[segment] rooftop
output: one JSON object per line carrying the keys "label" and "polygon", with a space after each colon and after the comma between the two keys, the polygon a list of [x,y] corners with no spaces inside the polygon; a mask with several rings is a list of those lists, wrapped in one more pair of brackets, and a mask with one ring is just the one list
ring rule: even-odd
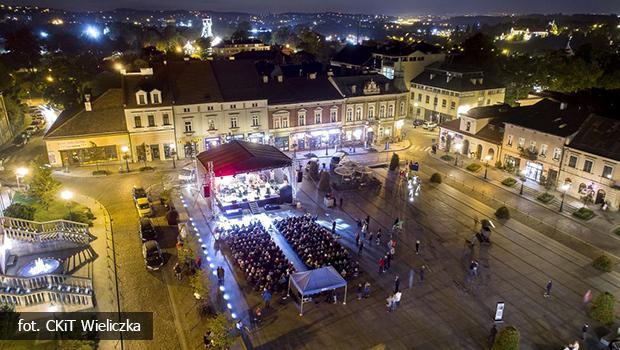
{"label": "rooftop", "polygon": [[448,65],[436,63],[429,66],[421,73],[412,79],[410,83],[434,87],[447,90],[461,92],[475,91],[502,88],[503,86],[484,76],[484,73],[480,70],[472,67]]}
{"label": "rooftop", "polygon": [[533,105],[518,107],[512,107],[507,112],[510,116],[510,120],[505,123],[515,125],[545,133],[562,137],[566,137],[577,132],[583,123],[590,114],[590,110],[580,105],[560,102],[545,98]]}
{"label": "rooftop", "polygon": [[[364,75],[345,76],[337,77],[333,77],[332,80],[338,88],[346,97],[359,96],[373,95],[392,94],[405,93],[408,91],[402,87],[398,86],[395,82],[380,74],[368,74]],[[355,92],[353,92],[353,86],[355,86]]]}
{"label": "rooftop", "polygon": [[592,113],[583,123],[579,131],[568,145],[572,148],[618,161],[620,161],[620,120],[611,118],[603,117]]}

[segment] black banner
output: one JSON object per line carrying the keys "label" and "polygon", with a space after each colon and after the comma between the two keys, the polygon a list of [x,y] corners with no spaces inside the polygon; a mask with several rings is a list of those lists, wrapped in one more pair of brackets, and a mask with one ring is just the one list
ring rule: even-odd
{"label": "black banner", "polygon": [[153,314],[149,312],[124,312],[120,313],[108,312],[42,312],[38,313],[0,312],[0,340],[54,340],[58,339],[75,340],[113,340],[121,338],[121,333],[124,340],[153,340]]}

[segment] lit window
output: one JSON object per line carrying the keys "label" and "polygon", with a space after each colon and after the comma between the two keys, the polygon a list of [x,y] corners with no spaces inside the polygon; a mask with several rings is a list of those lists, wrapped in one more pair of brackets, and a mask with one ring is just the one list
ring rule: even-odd
{"label": "lit window", "polygon": [[237,128],[238,127],[237,122],[237,117],[231,117],[230,120],[230,124],[231,126],[229,127],[233,128]]}
{"label": "lit window", "polygon": [[346,116],[346,120],[350,122],[351,121],[353,120],[353,109],[351,108],[347,108]]}
{"label": "lit window", "polygon": [[322,111],[320,110],[315,110],[314,114],[315,124],[321,124],[322,122]]}
{"label": "lit window", "polygon": [[593,161],[589,160],[586,159],[584,162],[583,171],[589,173],[591,173],[593,165]]}
{"label": "lit window", "polygon": [[306,115],[305,111],[299,111],[298,114],[298,125],[301,126],[305,126],[306,124]]}
{"label": "lit window", "polygon": [[252,115],[252,126],[255,127],[259,126],[259,116],[257,115]]}
{"label": "lit window", "polygon": [[184,128],[185,132],[190,133],[188,132],[193,132],[193,130],[192,121],[185,121],[184,124]]}
{"label": "lit window", "polygon": [[337,122],[338,118],[338,110],[335,108],[334,108],[330,110],[330,122]]}
{"label": "lit window", "polygon": [[611,166],[605,165],[604,164],[602,174],[601,176],[605,178],[610,179],[612,178],[613,170],[613,169]]}
{"label": "lit window", "polygon": [[571,155],[569,158],[568,165],[568,166],[572,168],[576,168],[577,160],[578,160],[576,156]]}
{"label": "lit window", "polygon": [[136,128],[140,128],[142,127],[141,118],[140,116],[134,116],[134,127]]}
{"label": "lit window", "polygon": [[169,114],[165,113],[164,113],[162,117],[163,125],[170,125]]}
{"label": "lit window", "polygon": [[148,126],[150,127],[154,127],[155,125],[155,120],[154,115],[148,115],[147,118],[148,122]]}
{"label": "lit window", "polygon": [[561,149],[556,147],[557,148],[554,148],[553,160],[557,160],[556,161],[560,160],[561,154]]}

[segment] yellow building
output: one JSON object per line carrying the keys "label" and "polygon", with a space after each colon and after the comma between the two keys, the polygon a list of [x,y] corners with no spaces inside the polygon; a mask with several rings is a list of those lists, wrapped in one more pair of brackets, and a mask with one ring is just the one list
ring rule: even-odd
{"label": "yellow building", "polygon": [[436,63],[429,66],[420,74],[411,80],[410,88],[412,109],[414,118],[427,120],[440,123],[457,118],[459,114],[466,113],[470,108],[494,105],[503,103],[505,98],[505,88],[486,77],[483,71],[466,67]]}

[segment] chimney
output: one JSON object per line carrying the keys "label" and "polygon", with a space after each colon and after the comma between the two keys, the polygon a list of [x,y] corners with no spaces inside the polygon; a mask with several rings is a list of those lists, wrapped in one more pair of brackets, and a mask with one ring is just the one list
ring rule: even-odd
{"label": "chimney", "polygon": [[92,111],[91,97],[90,93],[86,93],[84,96],[84,101],[85,111]]}
{"label": "chimney", "polygon": [[263,75],[262,78],[263,83],[268,83],[269,77],[267,75]]}
{"label": "chimney", "polygon": [[334,75],[333,71],[331,70],[333,69],[329,69],[327,73],[328,78],[329,77],[333,77]]}
{"label": "chimney", "polygon": [[389,82],[386,82],[384,85],[384,91],[386,91],[386,93],[389,89]]}
{"label": "chimney", "polygon": [[434,77],[436,75],[432,73],[431,73],[430,76],[431,81]]}
{"label": "chimney", "polygon": [[309,79],[312,80],[316,79],[316,73],[314,72],[310,73],[309,74]]}
{"label": "chimney", "polygon": [[277,81],[280,83],[284,82],[283,81],[283,76],[281,75],[277,75]]}
{"label": "chimney", "polygon": [[356,87],[357,89],[356,85],[352,85],[351,87],[351,91],[354,95],[356,92]]}
{"label": "chimney", "polygon": [[560,110],[566,110],[568,106],[569,105],[565,102],[561,102],[560,105]]}
{"label": "chimney", "polygon": [[471,78],[473,79],[470,79],[470,82],[474,85],[476,85],[477,81],[475,78]]}

